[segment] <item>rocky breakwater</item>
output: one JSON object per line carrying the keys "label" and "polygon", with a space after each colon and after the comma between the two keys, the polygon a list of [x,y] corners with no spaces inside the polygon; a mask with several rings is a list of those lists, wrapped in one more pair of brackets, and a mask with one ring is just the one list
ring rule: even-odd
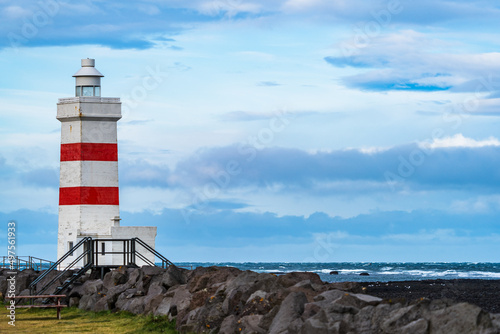
{"label": "rocky breakwater", "polygon": [[69,305],[92,311],[119,310],[140,314],[150,314],[168,317],[176,322],[178,330],[183,333],[193,332],[202,333],[406,333],[500,333],[500,314],[491,314],[472,304],[454,302],[450,300],[431,300],[423,298],[409,302],[399,299],[395,302],[361,293],[367,290],[357,283],[325,283],[314,273],[297,272],[277,276],[266,273],[259,273],[224,267],[201,267],[191,271],[172,266],[167,269],[153,267],[131,268],[121,267],[106,274],[102,280],[87,274],[67,292]]}

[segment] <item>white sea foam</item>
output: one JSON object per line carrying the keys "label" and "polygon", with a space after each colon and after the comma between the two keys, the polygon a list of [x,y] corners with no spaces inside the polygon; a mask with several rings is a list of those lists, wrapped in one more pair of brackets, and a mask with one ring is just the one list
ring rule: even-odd
{"label": "white sea foam", "polygon": [[362,269],[342,269],[338,270],[340,272],[338,273],[345,274],[353,274],[357,273],[366,272],[366,270]]}
{"label": "white sea foam", "polygon": [[500,278],[500,273],[490,272],[473,271],[469,272],[462,272],[458,274],[459,277],[466,278]]}
{"label": "white sea foam", "polygon": [[400,275],[404,274],[404,271],[381,271],[383,272],[378,272],[378,274],[387,275]]}

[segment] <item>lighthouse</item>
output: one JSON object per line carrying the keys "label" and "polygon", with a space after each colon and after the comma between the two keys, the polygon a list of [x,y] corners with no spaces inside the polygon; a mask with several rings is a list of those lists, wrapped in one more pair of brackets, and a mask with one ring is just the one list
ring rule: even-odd
{"label": "lighthouse", "polygon": [[[57,104],[57,118],[61,123],[60,174],[58,240],[58,259],[68,253],[82,238],[90,237],[107,241],[99,243],[97,251],[101,257],[100,263],[108,265],[119,264],[120,257],[112,254],[120,249],[122,243],[115,243],[109,240],[138,237],[154,248],[157,227],[120,226],[119,194],[117,122],[122,118],[120,98],[101,97],[101,80],[103,76],[95,67],[95,59],[81,59],[81,67],[75,74],[75,97],[60,98]],[[72,254],[62,263],[63,267],[73,262],[78,254]],[[154,255],[144,251],[144,257],[154,260]]]}

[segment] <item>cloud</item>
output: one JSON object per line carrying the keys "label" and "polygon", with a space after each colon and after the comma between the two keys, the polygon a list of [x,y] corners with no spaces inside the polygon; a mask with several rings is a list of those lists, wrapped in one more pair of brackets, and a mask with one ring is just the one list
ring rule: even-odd
{"label": "cloud", "polygon": [[38,187],[57,188],[59,187],[59,174],[57,169],[49,168],[41,168],[32,170],[22,174],[20,177],[23,183],[27,185]]}
{"label": "cloud", "polygon": [[[275,112],[261,112],[239,111],[233,111],[222,114],[219,119],[223,121],[233,121],[238,122],[266,120],[271,120],[281,115]],[[287,118],[294,118],[312,116],[318,115],[323,113],[316,111],[302,111],[288,112],[288,110],[285,114]],[[341,114],[340,112],[336,112],[336,114]]]}
{"label": "cloud", "polygon": [[378,67],[388,63],[382,61],[378,62],[373,59],[363,59],[360,57],[353,56],[337,57],[330,56],[323,58],[326,62],[333,66],[342,68],[347,66],[360,68],[373,67]]}
{"label": "cloud", "polygon": [[[209,200],[211,201],[207,201],[203,204],[204,206],[204,212],[206,212],[216,210],[234,210],[241,209],[249,207],[249,205],[248,204],[237,201],[231,201],[213,200]],[[196,205],[191,205],[186,208],[189,209],[197,209],[200,208]]]}
{"label": "cloud", "polygon": [[254,187],[288,193],[293,192],[307,192],[315,195],[353,192],[357,194],[368,191],[391,191],[391,179],[396,179],[399,186],[417,190],[440,190],[466,186],[497,191],[500,183],[500,177],[497,171],[500,160],[500,141],[495,138],[476,140],[459,134],[452,137],[436,139],[430,144],[425,145],[418,143],[378,149],[362,150],[351,149],[347,150],[321,151],[311,153],[296,149],[275,147],[260,149],[247,145],[207,148],[178,163],[171,177],[177,187],[201,187],[214,184],[224,189]]}
{"label": "cloud", "polygon": [[483,140],[477,140],[470,138],[464,137],[463,134],[457,134],[451,137],[439,138],[434,139],[431,143],[421,143],[420,146],[426,148],[434,149],[439,148],[450,148],[454,147],[471,148],[478,148],[492,146],[500,146],[500,141],[493,137]]}
{"label": "cloud", "polygon": [[494,1],[483,1],[480,3],[468,2],[457,0],[453,1],[439,0],[425,0],[417,2],[409,1],[371,1],[369,2],[357,0],[347,1],[311,0],[287,0],[282,7],[284,13],[297,14],[301,14],[305,13],[318,19],[328,20],[363,22],[383,22],[385,25],[393,23],[408,23],[429,26],[451,22],[456,22],[459,17],[461,22],[468,20],[496,20],[500,12]]}
{"label": "cloud", "polygon": [[120,161],[119,168],[119,177],[121,186],[130,187],[167,187],[171,185],[168,181],[171,173],[168,167],[169,166],[152,164],[142,160],[135,160],[133,161]]}
{"label": "cloud", "polygon": [[429,92],[447,90],[455,92],[476,92],[492,95],[500,90],[500,85],[491,73],[497,73],[500,69],[500,53],[493,52],[470,54],[452,52],[456,45],[443,39],[439,39],[428,33],[423,33],[413,30],[402,30],[394,33],[380,33],[370,37],[365,37],[364,42],[360,44],[355,35],[339,43],[336,54],[323,58],[327,63],[333,66],[341,68],[349,67],[358,69],[357,74],[341,77],[341,81],[345,86],[356,89],[374,91],[387,91],[400,90]]}
{"label": "cloud", "polygon": [[[156,249],[172,261],[230,261],[236,259],[231,254],[219,250],[232,249],[232,253],[243,254],[237,261],[304,261],[357,261],[400,261],[402,253],[408,261],[412,253],[417,255],[411,261],[465,261],[469,260],[490,261],[500,239],[498,227],[498,211],[482,213],[447,212],[434,210],[396,211],[383,211],[360,215],[347,219],[330,216],[322,212],[316,212],[308,217],[291,215],[279,216],[271,212],[252,213],[233,211],[244,205],[230,205],[215,202],[211,204],[218,210],[189,212],[189,221],[185,221],[186,209],[165,209],[158,213],[146,211],[133,213],[121,210],[122,226],[158,226]],[[57,230],[57,213],[48,213],[41,211],[18,210],[7,213],[0,211],[0,220],[5,221],[15,220],[17,224],[18,240],[21,254],[39,244],[44,244],[38,256],[52,261],[56,258]],[[266,252],[243,252],[250,247],[265,248]],[[436,254],[443,254],[449,251],[451,256],[436,258]],[[290,246],[299,251],[290,253]],[[468,257],[463,259],[462,252],[466,252]],[[0,228],[0,233],[5,234],[5,228]],[[183,249],[187,252],[176,252]],[[456,254],[455,249],[462,251]]]}
{"label": "cloud", "polygon": [[282,85],[274,81],[262,81],[258,83],[257,86],[271,87],[278,86]]}
{"label": "cloud", "polygon": [[438,73],[434,74],[419,74],[413,78],[409,77],[405,77],[395,71],[379,70],[381,71],[373,71],[366,73],[353,76],[345,77],[342,80],[345,85],[351,88],[361,89],[359,90],[378,91],[403,90],[420,91],[428,92],[448,90],[452,87],[445,82],[445,80],[426,80],[429,78],[438,78],[449,76]]}
{"label": "cloud", "polygon": [[0,48],[13,47],[58,46],[83,45],[88,44],[105,46],[117,49],[147,49],[155,46],[154,40],[156,36],[175,35],[184,30],[180,25],[191,22],[202,22],[206,20],[206,16],[192,9],[182,8],[165,3],[158,3],[154,5],[147,1],[139,1],[132,4],[116,1],[101,2],[83,1],[77,4],[52,0],[46,2],[32,1],[24,1],[23,10],[34,13],[23,20],[19,19],[20,11],[4,10],[2,19],[0,23],[0,29],[5,32],[0,39]]}

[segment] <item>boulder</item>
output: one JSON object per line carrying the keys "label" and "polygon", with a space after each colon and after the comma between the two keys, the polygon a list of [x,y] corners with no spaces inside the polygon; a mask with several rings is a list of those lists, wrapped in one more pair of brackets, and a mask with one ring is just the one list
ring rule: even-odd
{"label": "boulder", "polygon": [[127,311],[136,314],[144,314],[145,306],[145,302],[144,304],[145,297],[143,296],[141,297],[135,297],[130,300],[130,302],[126,303],[122,309],[123,311]]}
{"label": "boulder", "polygon": [[380,327],[385,331],[390,332],[395,332],[399,330],[399,328],[403,327],[410,323],[422,318],[422,313],[419,309],[417,305],[411,305],[405,307],[399,308],[386,315],[385,320],[382,322]]}
{"label": "boulder", "polygon": [[403,334],[427,334],[429,325],[427,320],[426,320],[422,318],[411,322],[403,327],[399,329],[398,333]]}
{"label": "boulder", "polygon": [[166,269],[156,266],[142,266],[140,269],[145,276],[151,276],[162,275],[166,270]]}
{"label": "boulder", "polygon": [[164,295],[163,295],[166,291],[166,290],[163,286],[158,284],[159,285],[153,285],[149,288],[148,293],[144,300],[145,306],[145,314],[149,314],[154,313],[156,309],[162,301],[164,299]]}
{"label": "boulder", "polygon": [[106,289],[109,289],[115,286],[123,284],[127,282],[128,278],[126,270],[122,269],[125,267],[119,267],[118,269],[114,270],[112,270],[105,275],[103,280],[103,284]]}
{"label": "boulder", "polygon": [[491,320],[493,325],[498,328],[500,329],[500,313],[495,313],[497,314],[490,314]]}
{"label": "boulder", "polygon": [[87,281],[83,284],[81,289],[82,295],[90,295],[100,293],[104,292],[103,291],[103,284],[102,280],[98,279],[94,280],[91,280]]}
{"label": "boulder", "polygon": [[[228,282],[233,278],[240,275],[241,271],[238,269],[230,267],[197,267],[193,272],[188,275],[188,288],[191,293],[201,290],[210,288],[214,285],[223,282]],[[215,286],[214,289],[218,289]]]}
{"label": "boulder", "polygon": [[173,298],[171,297],[163,297],[163,298],[158,305],[154,313],[155,316],[165,316],[170,314],[171,307]]}
{"label": "boulder", "polygon": [[[173,316],[177,316],[179,314],[183,314],[187,313],[191,300],[192,296],[187,287],[187,285],[181,285],[176,289],[171,302],[170,312]],[[183,319],[178,319],[181,320]]]}
{"label": "boulder", "polygon": [[304,306],[307,302],[307,299],[304,293],[300,292],[291,292],[282,302],[278,312],[270,326],[269,331],[270,334],[277,334],[286,333],[289,325],[296,319],[300,317],[304,311]]}
{"label": "boulder", "polygon": [[313,298],[315,302],[322,301],[331,302],[339,298],[340,298],[346,294],[346,292],[341,290],[333,289],[334,290],[329,290],[322,293]]}
{"label": "boulder", "polygon": [[118,299],[119,296],[127,290],[127,285],[125,284],[121,284],[123,285],[113,286],[112,288],[108,289],[107,293],[103,295],[101,299],[97,302],[94,308],[96,312],[97,311],[114,310],[116,307],[116,303]]}
{"label": "boulder", "polygon": [[284,287],[288,288],[302,281],[306,280],[310,280],[311,282],[312,283],[322,285],[324,284],[321,280],[318,274],[309,272],[293,272],[283,275],[279,276],[278,279],[278,283]]}
{"label": "boulder", "polygon": [[320,321],[320,320],[313,318],[306,320],[301,329],[300,333],[303,334],[330,334],[333,332],[329,332],[328,328],[326,323]]}
{"label": "boulder", "polygon": [[162,279],[162,285],[167,289],[174,286],[184,284],[188,283],[187,282],[187,277],[184,271],[181,269],[173,265],[172,265],[167,268],[167,269],[165,273],[163,274]]}
{"label": "boulder", "polygon": [[97,303],[102,297],[99,293],[96,293],[92,294],[87,294],[82,296],[79,301],[78,308],[83,310],[90,311],[94,311],[94,307]]}
{"label": "boulder", "polygon": [[302,334],[326,334],[335,333],[328,330],[328,318],[324,310],[320,310],[316,315],[305,320],[300,332]]}
{"label": "boulder", "polygon": [[267,295],[267,292],[260,290],[258,290],[249,296],[249,297],[246,302],[247,303],[248,303],[255,299],[262,300],[260,299],[265,299]]}
{"label": "boulder", "polygon": [[69,301],[68,306],[71,307],[78,307],[79,305],[80,298],[78,297],[72,297],[68,299],[70,300]]}
{"label": "boulder", "polygon": [[432,312],[430,316],[430,324],[429,328],[431,333],[441,334],[448,333],[469,333],[484,332],[488,329],[494,328],[490,316],[479,307],[468,303],[459,303],[443,309]]}
{"label": "boulder", "polygon": [[241,331],[240,332],[241,327],[237,320],[237,318],[235,315],[231,315],[227,317],[226,317],[221,324],[219,331],[219,334],[229,334],[240,333]]}
{"label": "boulder", "polygon": [[142,275],[142,271],[138,268],[129,268],[127,271],[128,275],[128,279],[127,284],[131,286],[131,287],[135,286],[141,277]]}
{"label": "boulder", "polygon": [[260,333],[258,334],[263,333],[261,334],[267,333],[267,331],[259,326],[260,323],[263,316],[264,315],[253,314],[255,315],[248,315],[241,318],[238,322],[238,332],[240,327],[241,329],[240,333],[253,334]]}

